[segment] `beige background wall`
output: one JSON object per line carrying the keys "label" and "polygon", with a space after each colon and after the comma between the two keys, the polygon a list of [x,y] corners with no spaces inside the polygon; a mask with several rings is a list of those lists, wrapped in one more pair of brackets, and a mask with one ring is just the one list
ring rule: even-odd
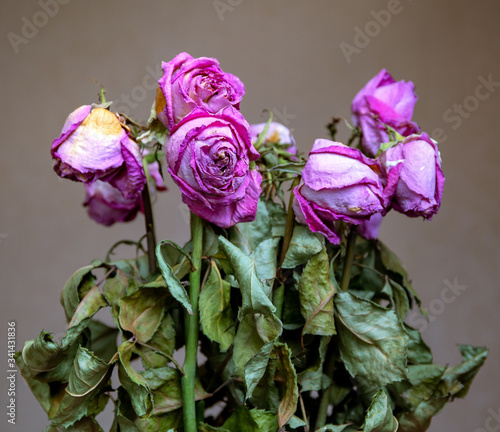
{"label": "beige background wall", "polygon": [[[441,211],[431,224],[392,213],[380,232],[382,239],[403,258],[434,321],[423,332],[439,363],[455,363],[459,358],[456,342],[490,346],[490,356],[466,398],[455,402],[434,420],[431,431],[495,431],[500,422],[487,419],[500,409],[499,287],[499,174],[500,154],[498,142],[500,84],[493,84],[480,101],[474,96],[481,76],[500,83],[500,1],[377,0],[373,1],[282,0],[96,1],[59,0],[59,10],[48,16],[37,1],[2,1],[0,46],[1,56],[0,251],[0,279],[2,294],[0,305],[0,407],[5,407],[7,321],[16,320],[18,347],[44,329],[57,333],[64,331],[65,321],[58,297],[63,284],[72,272],[94,258],[102,258],[111,244],[123,238],[139,239],[143,229],[142,217],[130,224],[105,228],[90,221],[81,205],[84,195],[82,185],[58,179],[53,172],[49,151],[52,140],[58,136],[67,114],[80,105],[94,102],[101,82],[106,88],[108,97],[141,119],[145,119],[154,96],[153,83],[161,60],[168,60],[184,49],[194,56],[218,57],[224,69],[240,77],[247,88],[241,111],[251,123],[264,121],[263,108],[285,116],[303,153],[310,149],[315,138],[327,136],[324,126],[333,115],[349,116],[350,101],[363,84],[385,66],[396,78],[415,81],[419,98],[414,117],[425,131],[445,136],[440,147],[447,181]],[[155,209],[159,237],[185,242],[188,230],[177,187],[168,179],[170,190],[161,196]],[[14,428],[6,423],[5,408],[0,408],[0,430],[43,431],[48,421],[22,380],[18,379],[18,423]],[[439,300],[449,281],[465,287],[450,304]],[[397,13],[382,14],[389,23],[374,25],[374,14],[398,3]],[[343,42],[357,48],[348,60],[339,46]],[[467,105],[462,117],[452,118],[455,103]],[[356,28],[368,31],[373,36],[355,42]],[[18,46],[9,40],[9,32],[25,38]],[[36,24],[30,33],[27,22]]]}

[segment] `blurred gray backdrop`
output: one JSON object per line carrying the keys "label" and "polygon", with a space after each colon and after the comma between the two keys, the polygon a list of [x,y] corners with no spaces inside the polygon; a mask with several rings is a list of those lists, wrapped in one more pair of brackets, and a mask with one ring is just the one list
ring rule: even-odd
{"label": "blurred gray backdrop", "polygon": [[[0,46],[1,56],[2,135],[0,165],[0,279],[2,294],[0,305],[0,407],[0,430],[43,431],[49,421],[19,375],[17,383],[17,425],[6,423],[7,321],[17,322],[17,346],[20,350],[25,340],[35,338],[41,329],[61,334],[66,326],[59,296],[64,282],[76,269],[96,258],[103,258],[110,245],[123,238],[138,239],[144,230],[142,216],[132,223],[105,228],[90,221],[81,205],[85,191],[81,184],[60,180],[53,172],[49,150],[53,139],[58,137],[66,116],[78,106],[96,101],[100,82],[117,109],[146,120],[163,60],[167,61],[180,52],[219,58],[223,69],[240,77],[247,89],[241,108],[250,124],[267,120],[264,109],[273,110],[276,119],[293,129],[300,151],[308,152],[316,138],[327,136],[325,126],[332,116],[350,117],[350,102],[358,90],[382,68],[387,68],[395,78],[415,81],[419,98],[413,119],[439,141],[446,181],[442,210],[431,223],[391,213],[382,227],[381,238],[404,260],[432,321],[428,324],[414,318],[441,364],[459,361],[457,342],[489,346],[490,355],[465,400],[457,400],[434,420],[430,431],[490,431],[500,429],[499,312],[499,181],[500,147],[498,143],[500,96],[500,2],[493,0],[472,1],[396,0],[320,0],[308,1],[290,0],[80,1],[74,0],[2,1]],[[182,243],[188,238],[187,212],[176,186],[168,179],[169,192],[160,195],[155,207],[158,236]],[[449,302],[450,285],[456,292]],[[109,429],[110,413],[103,422]]]}

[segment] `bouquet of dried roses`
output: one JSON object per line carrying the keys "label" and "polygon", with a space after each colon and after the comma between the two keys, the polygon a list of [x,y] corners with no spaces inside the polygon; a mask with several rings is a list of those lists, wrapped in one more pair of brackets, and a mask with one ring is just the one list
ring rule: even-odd
{"label": "bouquet of dried roses", "polygon": [[[114,404],[113,432],[162,431],[236,431],[409,432],[426,431],[432,418],[453,398],[465,396],[488,351],[484,348],[461,345],[462,363],[455,366],[436,366],[418,330],[404,322],[411,308],[421,303],[399,258],[377,238],[380,224],[391,208],[410,217],[432,218],[440,207],[444,181],[437,144],[411,120],[416,99],[412,82],[396,81],[383,69],[353,99],[351,137],[346,145],[334,140],[340,119],[336,118],[328,125],[332,139],[316,139],[307,159],[298,153],[291,131],[271,118],[267,123],[249,125],[239,110],[245,87],[237,77],[222,71],[216,59],[194,58],[183,52],[164,65],[149,123],[145,126],[122,114],[113,112],[102,91],[100,104],[84,105],[70,114],[51,150],[57,175],[85,184],[88,216],[105,225],[133,220],[140,211],[145,215],[146,235],[136,242],[136,259],[96,260],[76,271],[64,286],[61,299],[69,326],[60,342],[44,330],[15,357],[20,370],[51,421],[48,431],[103,431],[95,417],[110,403]],[[164,189],[163,162],[191,212],[191,240],[182,247],[167,239],[156,243],[151,196]],[[111,326],[94,317],[101,309],[109,311]]]}

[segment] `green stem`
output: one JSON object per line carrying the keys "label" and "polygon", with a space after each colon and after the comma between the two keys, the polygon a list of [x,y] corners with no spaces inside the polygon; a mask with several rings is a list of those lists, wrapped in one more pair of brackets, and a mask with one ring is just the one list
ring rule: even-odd
{"label": "green stem", "polygon": [[357,234],[356,226],[351,226],[350,231],[348,235],[347,242],[346,253],[343,272],[340,287],[342,291],[348,291],[351,275],[351,271],[355,253],[355,246]]}
{"label": "green stem", "polygon": [[186,321],[186,353],[184,367],[185,374],[182,378],[182,385],[184,428],[184,432],[197,432],[197,426],[195,396],[194,389],[197,366],[198,336],[198,301],[200,289],[202,249],[203,225],[203,220],[191,212],[192,262],[195,268],[190,274],[190,288],[189,293],[194,315],[186,313],[185,317]]}
{"label": "green stem", "polygon": [[352,143],[353,143],[356,138],[361,136],[361,134],[360,130],[356,128],[357,129],[354,129],[348,142],[347,145],[348,146],[350,147]]}
{"label": "green stem", "polygon": [[292,183],[288,209],[285,230],[284,236],[279,265],[280,269],[284,261],[289,247],[293,232],[294,227],[295,215],[293,209],[294,191],[295,187],[299,184],[300,180],[300,176],[297,176]]}
{"label": "green stem", "polygon": [[142,197],[144,210],[146,231],[147,247],[149,270],[150,274],[153,274],[157,272],[156,258],[155,256],[156,240],[154,224],[151,201],[148,184],[147,181],[142,192]]}
{"label": "green stem", "polygon": [[105,104],[106,102],[105,94],[105,90],[104,87],[101,87],[100,93],[99,97],[100,95],[101,104]]}
{"label": "green stem", "polygon": [[[330,396],[331,390],[333,386],[331,385],[325,389],[324,389],[321,397],[315,426],[315,430],[316,430],[324,426],[326,422],[328,407],[330,400]],[[336,356],[332,355],[328,357],[328,362],[326,367],[325,374],[333,380],[333,374],[335,370],[335,366]]]}

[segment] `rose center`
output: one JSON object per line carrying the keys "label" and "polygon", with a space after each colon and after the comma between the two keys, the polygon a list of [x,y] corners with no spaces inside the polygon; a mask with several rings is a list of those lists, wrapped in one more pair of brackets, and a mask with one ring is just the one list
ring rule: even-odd
{"label": "rose center", "polygon": [[216,153],[215,165],[220,169],[221,173],[225,173],[228,167],[229,162],[229,158],[228,154],[226,150],[221,150]]}

